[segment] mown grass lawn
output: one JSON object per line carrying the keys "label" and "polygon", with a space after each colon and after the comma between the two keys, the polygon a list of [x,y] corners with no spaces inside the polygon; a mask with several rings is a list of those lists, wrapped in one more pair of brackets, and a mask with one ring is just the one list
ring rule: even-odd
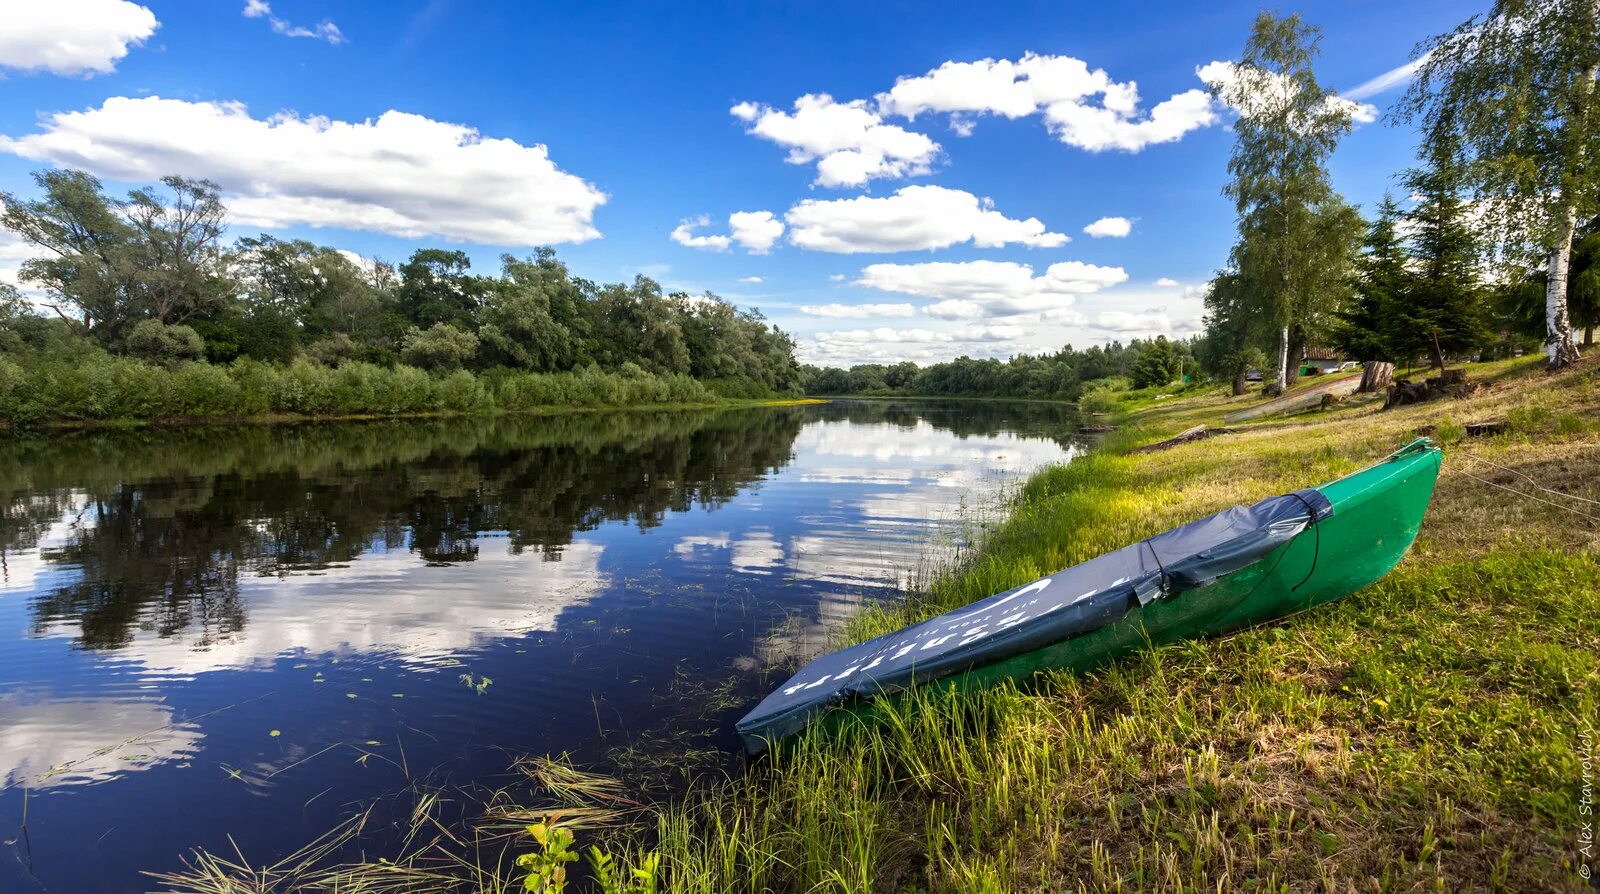
{"label": "mown grass lawn", "polygon": [[[707,788],[662,815],[660,847],[672,891],[1578,891],[1580,731],[1600,722],[1600,366],[1546,375],[1535,358],[1473,367],[1470,376],[1487,384],[1473,398],[1381,411],[1371,400],[1249,425],[1234,433],[1138,456],[1126,451],[1251,403],[1214,389],[1131,396],[1121,430],[1098,452],[1035,476],[981,551],[910,604],[867,614],[848,633],[856,641],[1019,584],[1227,506],[1322,482],[1372,462],[1422,432],[1446,442],[1446,462],[1432,506],[1412,553],[1386,579],[1340,602],[1228,637],[1154,648],[1085,675],[1052,674],[1018,688],[910,700],[878,727],[842,736],[811,735],[738,778]],[[1504,434],[1465,439],[1466,422],[1507,419]]]}

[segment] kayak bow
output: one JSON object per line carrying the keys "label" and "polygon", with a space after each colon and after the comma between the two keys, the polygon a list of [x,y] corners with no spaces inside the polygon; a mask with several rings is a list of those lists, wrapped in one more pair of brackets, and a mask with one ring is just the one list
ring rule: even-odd
{"label": "kayak bow", "polygon": [[1416,537],[1443,459],[1440,450],[1422,437],[1376,464],[1329,483],[1226,510],[1099,556],[1043,578],[810,662],[742,719],[736,726],[749,751],[757,753],[835,708],[858,710],[875,698],[931,682],[968,689],[1026,677],[1046,669],[1084,670],[1148,644],[1222,633],[1336,600],[1377,580],[1396,565]]}

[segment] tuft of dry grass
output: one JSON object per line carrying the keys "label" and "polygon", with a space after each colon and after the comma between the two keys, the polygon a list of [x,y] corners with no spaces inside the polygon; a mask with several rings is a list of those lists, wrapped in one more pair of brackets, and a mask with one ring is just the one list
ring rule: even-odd
{"label": "tuft of dry grass", "polygon": [[455,793],[418,785],[408,793],[410,803],[396,829],[386,829],[386,838],[399,837],[398,849],[381,858],[364,854],[362,847],[375,820],[371,806],[291,854],[270,864],[256,863],[237,850],[229,856],[197,850],[184,860],[182,870],[146,874],[162,886],[162,894],[498,894],[524,890],[524,871],[517,869],[516,855],[538,850],[528,828],[535,824],[581,832],[603,828],[621,833],[636,823],[644,806],[626,797],[619,781],[579,770],[561,759],[523,758],[512,765],[528,784],[457,797]]}

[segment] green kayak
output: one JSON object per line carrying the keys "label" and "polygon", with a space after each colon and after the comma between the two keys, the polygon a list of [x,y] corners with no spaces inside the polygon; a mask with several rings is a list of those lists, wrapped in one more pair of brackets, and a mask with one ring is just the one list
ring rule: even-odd
{"label": "green kayak", "polygon": [[1146,645],[1221,633],[1284,616],[1342,597],[1376,581],[1396,565],[1413,542],[1427,509],[1442,461],[1441,450],[1421,438],[1371,466],[1337,480],[1203,518],[1024,585],[861,644],[814,659],[740,721],[737,727],[749,750],[756,753],[827,714],[831,722],[871,712],[874,699],[915,686],[980,687],[1006,680],[1022,680],[1044,669],[1085,670]]}

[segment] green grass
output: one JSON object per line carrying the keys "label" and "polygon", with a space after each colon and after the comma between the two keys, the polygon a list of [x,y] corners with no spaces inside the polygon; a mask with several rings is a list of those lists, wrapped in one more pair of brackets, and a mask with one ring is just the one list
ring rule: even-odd
{"label": "green grass", "polygon": [[[1124,451],[1248,403],[1205,388],[1160,401],[1141,394],[1107,449],[1036,475],[982,551],[909,603],[865,613],[848,630],[855,641],[1005,589],[1228,505],[1320,482],[1371,462],[1425,426],[1510,416],[1510,433],[1452,450],[1428,521],[1410,558],[1381,582],[1334,605],[1227,637],[1156,648],[1086,675],[1045,674],[1024,687],[901,699],[876,724],[808,734],[747,774],[708,787],[660,814],[660,846],[672,891],[1108,891],[1583,890],[1574,870],[1580,723],[1600,716],[1600,565],[1593,522],[1487,485],[1465,473],[1508,487],[1523,480],[1496,465],[1584,499],[1600,499],[1599,389],[1593,368],[1550,378],[1521,363],[1481,371],[1496,383],[1475,399],[1380,412],[1370,403],[1268,424],[1159,453],[1130,457]],[[1585,512],[1596,506],[1546,495]]]}

